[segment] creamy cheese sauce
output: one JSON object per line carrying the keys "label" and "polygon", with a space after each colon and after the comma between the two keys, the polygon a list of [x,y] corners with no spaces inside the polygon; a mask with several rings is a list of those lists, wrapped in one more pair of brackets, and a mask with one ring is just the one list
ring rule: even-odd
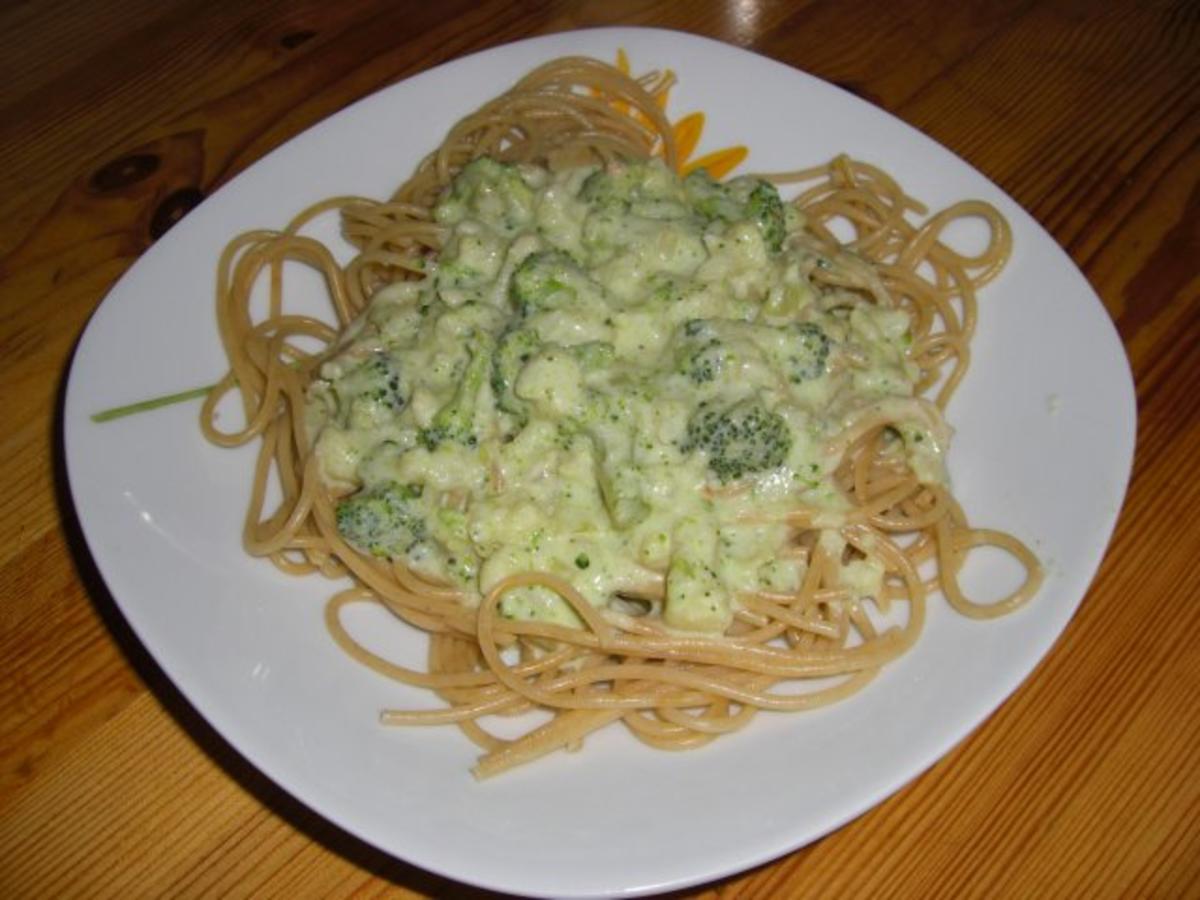
{"label": "creamy cheese sauce", "polygon": [[[741,592],[798,590],[804,564],[779,556],[790,537],[786,525],[761,523],[764,515],[805,506],[826,509],[831,528],[846,505],[831,478],[841,458],[829,444],[858,410],[912,397],[919,370],[906,354],[911,337],[907,312],[877,304],[862,291],[818,285],[810,276],[819,267],[866,265],[844,249],[832,260],[770,184],[747,177],[718,185],[701,172],[682,180],[656,160],[553,172],[481,159],[467,165],[434,211],[447,236],[424,280],[395,283],[377,292],[364,316],[346,332],[309,390],[307,420],[325,482],[339,494],[338,529],[357,548],[457,584],[471,603],[508,574],[535,569],[563,577],[596,606],[658,616],[671,628],[718,634],[729,625]],[[946,437],[916,416],[897,427],[897,447],[923,481],[942,481]],[[502,615],[574,625],[579,621],[567,603],[543,587],[510,590],[501,602]],[[869,557],[844,563],[841,584],[862,597],[878,592],[883,568]]]}

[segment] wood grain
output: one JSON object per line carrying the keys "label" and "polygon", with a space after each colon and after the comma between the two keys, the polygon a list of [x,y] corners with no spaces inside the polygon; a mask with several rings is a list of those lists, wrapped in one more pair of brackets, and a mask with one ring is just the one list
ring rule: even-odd
{"label": "wood grain", "polygon": [[660,2],[310,2],[167,0],[25,0],[0,7],[0,463],[8,489],[0,501],[0,896],[484,896],[381,855],[311,814],[243,762],[180,698],[129,633],[89,560],[66,496],[58,434],[62,388],[71,350],[89,314],[124,270],[196,202],[276,145],[372,90],[459,55],[530,35],[600,24],[658,25],[706,34],[766,54],[841,85],[894,113],[970,160],[1029,210],[1066,249],[1100,294],[1131,356],[1139,405],[1138,451],[1127,505],[1096,583],[1058,645],[1019,692],[960,747],[902,792],[822,841],[766,866],[683,896],[713,898],[944,896],[1200,896],[1200,658],[1194,637],[1200,627],[1200,487],[1192,474],[1200,435],[1200,4],[1021,0],[943,4],[933,0]]}

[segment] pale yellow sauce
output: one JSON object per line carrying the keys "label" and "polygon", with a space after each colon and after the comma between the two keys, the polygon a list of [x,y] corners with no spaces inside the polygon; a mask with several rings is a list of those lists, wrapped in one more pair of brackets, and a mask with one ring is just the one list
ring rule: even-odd
{"label": "pale yellow sauce", "polygon": [[[791,208],[770,204],[775,190],[749,179],[722,188],[696,175],[687,185],[658,162],[551,172],[479,161],[466,170],[435,211],[447,234],[444,251],[422,281],[398,283],[378,291],[364,317],[348,331],[310,390],[308,417],[325,480],[349,500],[375,498],[345,518],[343,531],[357,546],[454,582],[476,599],[500,578],[529,569],[567,578],[592,604],[659,615],[672,628],[712,633],[726,629],[743,590],[794,591],[803,577],[802,564],[779,557],[789,535],[783,525],[746,522],[747,516],[811,505],[828,510],[831,525],[845,504],[829,477],[840,460],[828,445],[854,413],[870,404],[911,397],[918,370],[908,358],[909,316],[850,290],[819,288],[809,275],[830,263]],[[749,468],[707,449],[699,421],[753,408],[768,425],[768,441],[752,448]],[[943,480],[944,437],[915,420],[901,428],[899,446],[922,479]],[[501,605],[502,614],[575,625],[577,618],[564,601],[541,587],[509,592]],[[878,591],[883,568],[869,557],[845,564],[842,583],[861,597]],[[639,605],[617,598],[654,595],[665,579],[665,600]]]}

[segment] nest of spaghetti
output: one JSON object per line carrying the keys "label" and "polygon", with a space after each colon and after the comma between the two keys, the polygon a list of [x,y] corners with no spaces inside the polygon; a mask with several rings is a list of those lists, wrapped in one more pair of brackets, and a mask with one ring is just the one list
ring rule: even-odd
{"label": "nest of spaghetti", "polygon": [[[962,615],[983,619],[1011,612],[1036,593],[1043,574],[1036,557],[1011,534],[971,527],[944,479],[905,450],[908,435],[919,434],[943,452],[950,435],[942,412],[968,367],[978,288],[998,275],[1010,253],[1010,228],[993,207],[975,200],[931,214],[879,168],[843,156],[819,166],[760,177],[788,194],[789,245],[810,260],[804,274],[821,297],[835,291],[861,305],[904,312],[904,364],[914,379],[898,396],[873,396],[839,411],[834,431],[818,434],[825,501],[754,502],[760,482],[741,468],[714,468],[698,492],[704,505],[737,502],[737,522],[772,529],[772,554],[793,577],[738,586],[727,599],[719,629],[690,627],[668,616],[670,573],[653,559],[640,566],[637,583],[621,582],[602,603],[562,571],[514,570],[489,578],[414,563],[414,553],[373,550],[347,536],[338,508],[355,484],[337,476],[316,448],[312,398],[382,292],[430,282],[453,231],[437,211],[460,174],[480,159],[564,171],[624,172],[630,161],[656,159],[661,169],[687,175],[662,106],[670,73],[635,79],[593,59],[567,58],[546,64],[457,124],[389,200],[338,197],[313,205],[279,231],[251,231],[231,241],[218,264],[217,319],[230,370],[204,402],[201,428],[220,446],[260,443],[242,536],[246,550],[293,575],[351,579],[326,605],[327,629],[348,654],[387,678],[437,693],[446,706],[433,710],[383,710],[385,725],[455,724],[484,750],[473,772],[483,778],[581,743],[588,734],[618,721],[648,746],[675,751],[697,747],[744,727],[759,711],[799,711],[841,700],[860,690],[919,638],[929,596],[940,593]],[[423,670],[403,666],[363,646],[343,625],[342,610],[357,603],[377,604],[429,636],[428,662]],[[999,546],[1026,569],[1024,584],[999,601],[980,605],[964,595],[958,579],[969,550],[982,545]],[[289,312],[284,268],[298,262],[322,275],[335,321]],[[985,222],[990,238],[981,252],[966,256],[941,240],[946,227],[965,216]],[[339,213],[344,234],[358,252],[343,265],[330,248],[304,233],[314,218]],[[492,716],[520,716],[535,710],[552,714],[517,738],[501,737],[487,726]],[[514,615],[504,605],[515,591],[554,597],[556,616]],[[423,502],[459,515],[471,501],[462,490],[426,488]],[[244,422],[232,431],[217,416],[226,399],[240,404]],[[869,591],[849,575],[871,572]]]}

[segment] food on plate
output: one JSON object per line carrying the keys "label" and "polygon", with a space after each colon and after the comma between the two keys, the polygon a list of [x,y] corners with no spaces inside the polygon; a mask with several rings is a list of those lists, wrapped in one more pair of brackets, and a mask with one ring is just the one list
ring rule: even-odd
{"label": "food on plate", "polygon": [[[339,197],[306,210],[284,230],[248,232],[229,244],[218,269],[218,319],[231,370],[204,403],[204,433],[223,446],[261,441],[244,533],[245,547],[291,573],[352,577],[326,608],[331,634],[350,654],[391,678],[438,692],[444,709],[383,712],[389,724],[457,724],[486,751],[474,771],[484,777],[581,742],[588,733],[618,720],[652,746],[686,750],[744,726],[759,710],[801,710],[849,696],[916,641],[931,591],[968,616],[986,618],[1013,610],[1036,593],[1043,574],[1035,556],[1012,535],[970,527],[950,490],[944,462],[952,434],[942,411],[967,368],[977,288],[1001,272],[1012,242],[1006,221],[988,204],[967,200],[931,216],[882,170],[844,157],[799,172],[715,180],[701,167],[682,172],[671,129],[650,87],[598,61],[570,57],[546,64],[458,124],[387,202]],[[339,614],[359,602],[378,603],[429,635],[428,667],[418,671],[379,656],[351,637]],[[966,552],[982,543],[1008,550],[1027,570],[1022,586],[996,603],[975,604],[957,584]],[[284,261],[305,262],[324,275],[336,324],[288,312]],[[303,227],[333,209],[359,253],[344,266]],[[946,226],[964,216],[983,220],[990,236],[983,252],[966,257],[939,240]],[[552,712],[517,740],[487,729],[487,716]],[[246,422],[233,432],[218,428],[217,407],[231,391],[240,396]],[[266,315],[256,314],[258,284],[266,285]]]}

